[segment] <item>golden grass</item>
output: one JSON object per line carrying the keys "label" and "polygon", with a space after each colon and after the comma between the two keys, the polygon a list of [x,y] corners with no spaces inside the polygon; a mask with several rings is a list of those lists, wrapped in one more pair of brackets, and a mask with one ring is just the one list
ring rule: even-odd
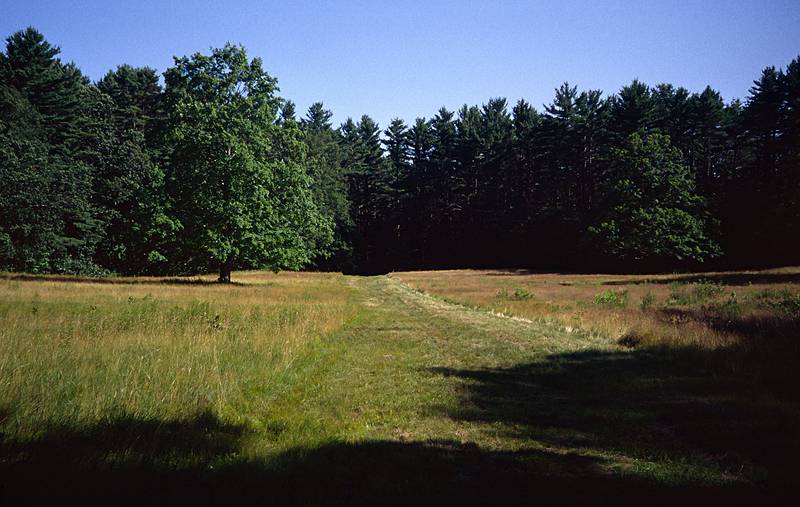
{"label": "golden grass", "polygon": [[[468,270],[394,273],[395,277],[424,292],[457,302],[505,314],[554,323],[565,328],[578,328],[601,334],[630,345],[685,347],[713,350],[772,346],[764,341],[787,338],[798,330],[798,315],[780,305],[787,297],[793,302],[800,296],[800,268],[788,267],[761,271],[716,272],[686,274],[640,275],[529,273],[524,271]],[[743,367],[740,361],[729,358],[727,367],[734,370]],[[612,304],[603,304],[602,295],[610,293]]]}
{"label": "golden grass", "polygon": [[155,278],[98,280],[43,277],[0,276],[0,409],[10,414],[3,424],[7,436],[30,435],[49,425],[78,426],[110,419],[119,415],[144,419],[181,419],[208,410],[231,422],[257,425],[259,414],[286,384],[279,380],[324,335],[342,326],[355,313],[340,274],[235,273],[236,286],[194,283],[174,283]]}

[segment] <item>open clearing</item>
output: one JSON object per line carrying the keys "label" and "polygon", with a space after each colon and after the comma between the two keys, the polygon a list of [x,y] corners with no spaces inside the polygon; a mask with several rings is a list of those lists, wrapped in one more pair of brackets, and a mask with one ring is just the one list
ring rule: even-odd
{"label": "open clearing", "polygon": [[486,503],[515,499],[602,502],[608,493],[621,501],[647,495],[650,504],[703,495],[746,503],[780,494],[795,479],[800,441],[800,410],[793,382],[797,355],[797,317],[791,305],[800,289],[800,269],[699,275],[693,278],[548,275],[493,271],[407,273],[370,277],[317,274],[234,273],[235,285],[223,286],[201,279],[88,279],[2,275],[0,291],[0,499],[34,501],[65,495],[134,504],[155,496],[162,502],[222,503],[254,497],[261,503],[407,503],[415,501]]}

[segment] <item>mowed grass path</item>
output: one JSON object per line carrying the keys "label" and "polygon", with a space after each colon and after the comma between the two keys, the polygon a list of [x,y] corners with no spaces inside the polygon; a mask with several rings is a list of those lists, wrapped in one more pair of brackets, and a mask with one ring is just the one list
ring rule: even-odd
{"label": "mowed grass path", "polygon": [[64,495],[118,503],[159,502],[228,503],[247,499],[266,504],[456,502],[543,501],[602,503],[609,493],[619,500],[643,497],[659,503],[702,494],[746,502],[779,494],[794,476],[800,417],[797,404],[752,389],[737,379],[711,374],[697,364],[664,354],[628,350],[599,335],[499,316],[422,295],[391,277],[346,277],[339,275],[246,273],[234,278],[243,284],[227,287],[201,283],[167,283],[140,279],[111,284],[13,279],[0,280],[0,422],[0,494],[16,501],[38,501]]}

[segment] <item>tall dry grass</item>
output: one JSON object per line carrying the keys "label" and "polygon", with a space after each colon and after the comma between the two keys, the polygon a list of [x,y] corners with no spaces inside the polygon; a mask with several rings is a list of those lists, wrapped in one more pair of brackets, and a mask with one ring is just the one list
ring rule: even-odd
{"label": "tall dry grass", "polygon": [[785,385],[793,379],[800,353],[800,268],[783,268],[771,270],[660,275],[582,275],[517,271],[467,270],[394,273],[396,277],[422,291],[457,302],[506,314],[528,318],[568,328],[578,328],[601,335],[629,347],[646,347],[699,352],[727,371],[777,379]]}
{"label": "tall dry grass", "polygon": [[200,279],[165,280],[144,278],[98,281],[89,279],[3,276],[0,281],[0,428],[6,439],[30,439],[52,427],[79,427],[123,417],[139,420],[179,420],[210,412],[222,420],[255,428],[273,400],[291,385],[287,380],[298,363],[311,360],[321,336],[342,326],[354,313],[349,291],[338,274],[300,274],[238,273],[239,285],[219,286]]}

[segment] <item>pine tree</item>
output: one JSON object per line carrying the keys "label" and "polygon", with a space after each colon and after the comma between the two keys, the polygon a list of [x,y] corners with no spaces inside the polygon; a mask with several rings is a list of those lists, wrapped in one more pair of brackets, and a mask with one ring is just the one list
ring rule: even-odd
{"label": "pine tree", "polygon": [[87,81],[73,64],[64,64],[58,59],[59,49],[51,45],[33,27],[11,35],[6,41],[6,51],[0,55],[0,99],[2,147],[0,154],[0,167],[4,183],[0,189],[0,240],[5,258],[0,263],[26,271],[99,272],[92,261],[95,245],[102,239],[103,225],[99,211],[93,203],[94,156],[90,151],[89,137],[93,134],[83,129],[91,114],[93,95]]}
{"label": "pine tree", "polygon": [[615,139],[618,144],[625,144],[632,133],[648,130],[652,128],[657,118],[657,113],[650,88],[636,78],[631,84],[622,88],[618,94],[612,99],[611,110],[612,122]]}
{"label": "pine tree", "polygon": [[154,70],[123,65],[106,74],[96,87],[101,93],[97,98],[95,112],[96,131],[106,133],[106,138],[98,141],[101,161],[95,179],[96,203],[105,211],[106,237],[98,246],[96,257],[98,263],[126,274],[161,273],[169,269],[179,225],[171,216],[164,183],[162,134],[164,126],[162,91]]}
{"label": "pine tree", "polygon": [[391,178],[395,181],[403,181],[407,176],[410,160],[412,155],[409,140],[409,130],[404,121],[398,118],[392,120],[389,126],[384,132],[384,138],[383,143],[386,149],[388,159],[392,166],[392,173]]}
{"label": "pine tree", "polygon": [[383,221],[393,201],[392,192],[394,183],[391,176],[391,168],[384,157],[379,126],[368,115],[363,115],[358,123],[349,118],[339,129],[343,157],[342,161],[348,184],[348,193],[351,204],[351,214],[354,225],[352,243],[356,252],[360,253],[355,260],[359,269],[370,271],[382,269],[380,253],[385,249],[381,242],[385,234]]}
{"label": "pine tree", "polygon": [[721,127],[723,119],[724,105],[721,94],[707,86],[702,93],[691,96],[688,103],[687,112],[687,135],[691,140],[686,145],[684,155],[698,183],[700,191],[705,195],[710,197],[715,188],[714,182],[719,178],[722,151],[724,147],[725,134]]}
{"label": "pine tree", "polygon": [[320,249],[320,253],[314,261],[315,267],[327,269],[349,270],[353,268],[352,249],[349,240],[353,223],[350,213],[350,205],[347,193],[347,186],[338,139],[330,121],[332,115],[331,111],[325,109],[320,101],[310,106],[306,115],[300,122],[307,149],[306,167],[311,178],[315,201],[321,213],[335,225],[331,244]]}

